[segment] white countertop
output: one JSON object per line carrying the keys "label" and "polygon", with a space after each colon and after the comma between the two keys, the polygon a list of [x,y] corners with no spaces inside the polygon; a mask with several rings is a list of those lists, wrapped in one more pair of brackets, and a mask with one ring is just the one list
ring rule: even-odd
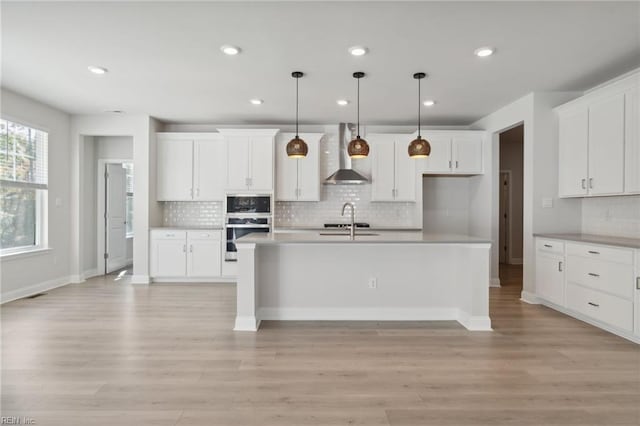
{"label": "white countertop", "polygon": [[640,249],[640,239],[620,237],[615,237],[602,235],[563,233],[535,233],[534,236],[544,238],[564,240],[571,241],[606,245],[631,248]]}
{"label": "white countertop", "polygon": [[200,226],[202,227],[196,226],[157,226],[148,228],[151,230],[176,230],[185,231],[194,230],[198,231],[207,230],[223,230],[223,226]]}
{"label": "white countertop", "polygon": [[[356,234],[356,240],[349,240],[349,233],[332,230],[319,231],[272,233],[255,233],[247,235],[238,239],[236,244],[259,244],[266,245],[289,244],[334,244],[338,243],[353,244],[450,244],[491,244],[490,240],[463,235],[445,234],[431,234],[418,231],[380,231],[362,230]],[[325,233],[340,235],[321,235]]]}

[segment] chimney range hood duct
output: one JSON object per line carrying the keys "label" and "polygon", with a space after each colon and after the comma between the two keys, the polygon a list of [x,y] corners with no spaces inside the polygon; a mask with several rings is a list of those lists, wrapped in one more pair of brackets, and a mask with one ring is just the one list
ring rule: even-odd
{"label": "chimney range hood duct", "polygon": [[340,122],[338,131],[339,169],[324,181],[324,185],[349,185],[364,184],[368,182],[368,179],[351,168],[351,159],[348,155],[347,148],[348,141],[351,140],[352,135],[355,125],[350,123],[349,124],[341,123]]}

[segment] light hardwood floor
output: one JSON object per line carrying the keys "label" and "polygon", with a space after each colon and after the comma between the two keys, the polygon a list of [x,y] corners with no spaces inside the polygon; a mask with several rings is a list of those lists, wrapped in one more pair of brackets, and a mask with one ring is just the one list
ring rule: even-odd
{"label": "light hardwood floor", "polygon": [[113,281],[114,276],[93,279],[83,284],[66,286],[34,299],[24,299],[2,306],[2,416],[29,416],[39,425],[228,425],[256,426],[289,425],[403,425],[640,425],[640,348],[622,339],[541,306],[520,303],[520,269],[511,267],[504,270],[502,289],[491,289],[491,314],[495,332],[469,332],[454,322],[412,323],[340,323],[266,322],[259,333],[232,332],[235,304],[235,289],[232,285],[160,284],[143,287]]}

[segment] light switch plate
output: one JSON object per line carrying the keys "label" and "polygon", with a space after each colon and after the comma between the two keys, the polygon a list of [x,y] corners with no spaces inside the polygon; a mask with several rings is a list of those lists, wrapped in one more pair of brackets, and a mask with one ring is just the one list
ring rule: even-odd
{"label": "light switch plate", "polygon": [[55,200],[55,206],[57,207],[61,207],[62,203],[62,199],[60,197],[56,197]]}
{"label": "light switch plate", "polygon": [[553,198],[543,198],[542,201],[542,208],[553,208]]}

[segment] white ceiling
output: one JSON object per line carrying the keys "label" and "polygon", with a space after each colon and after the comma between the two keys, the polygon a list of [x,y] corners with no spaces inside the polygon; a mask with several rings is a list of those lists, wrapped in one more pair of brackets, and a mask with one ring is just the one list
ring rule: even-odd
{"label": "white ceiling", "polygon": [[[422,70],[430,75],[423,83],[423,98],[437,99],[437,106],[423,109],[423,120],[429,124],[467,124],[532,91],[583,90],[640,65],[640,3],[524,2],[322,2],[232,2],[54,3],[2,2],[2,85],[72,113],[99,113],[109,110],[143,113],[171,122],[258,124],[284,123],[293,121],[295,92],[291,71],[300,70],[307,74],[300,82],[301,123],[326,123],[355,120],[355,81],[350,74],[362,70],[368,75],[361,83],[361,115],[363,124],[409,124],[415,121],[417,95],[412,73]],[[484,45],[496,46],[497,54],[484,60],[473,56],[474,49]],[[240,46],[244,52],[234,58],[223,55],[219,49],[224,43]],[[369,47],[369,55],[353,58],[346,50],[357,43]],[[107,67],[110,73],[98,77],[86,71],[89,64]],[[347,108],[335,105],[339,97],[353,101]],[[253,97],[266,100],[258,108],[247,101]]]}

